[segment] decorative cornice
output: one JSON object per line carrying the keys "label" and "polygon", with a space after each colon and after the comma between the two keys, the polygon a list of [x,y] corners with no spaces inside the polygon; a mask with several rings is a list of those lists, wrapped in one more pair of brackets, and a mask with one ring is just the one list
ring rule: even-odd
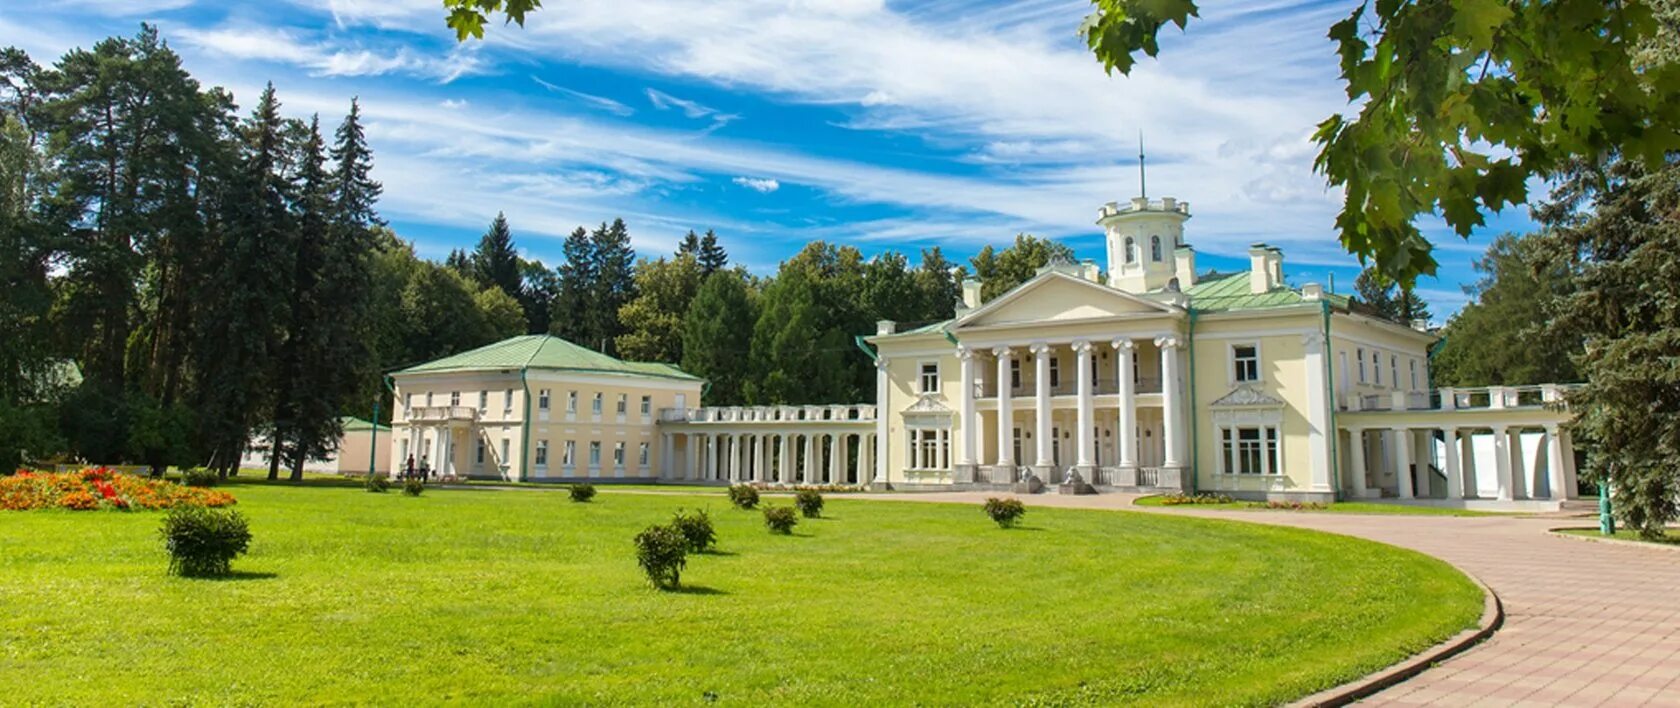
{"label": "decorative cornice", "polygon": [[950,408],[944,405],[942,401],[930,394],[919,395],[916,401],[902,411],[903,415],[936,415],[949,416],[955,413]]}

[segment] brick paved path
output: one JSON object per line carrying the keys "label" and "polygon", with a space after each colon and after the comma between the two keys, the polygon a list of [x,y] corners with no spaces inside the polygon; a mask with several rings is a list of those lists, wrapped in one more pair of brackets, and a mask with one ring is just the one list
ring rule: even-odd
{"label": "brick paved path", "polygon": [[[1488,641],[1370,699],[1368,703],[1385,705],[1680,706],[1680,551],[1561,538],[1546,533],[1550,527],[1594,525],[1594,519],[1417,516],[1162,509],[1130,506],[1134,496],[1113,494],[1073,497],[1045,494],[1026,498],[1030,505],[1155,511],[1293,526],[1357,536],[1412,549],[1446,560],[1494,589],[1504,604],[1506,624]],[[867,495],[877,499],[980,503],[986,493]]]}

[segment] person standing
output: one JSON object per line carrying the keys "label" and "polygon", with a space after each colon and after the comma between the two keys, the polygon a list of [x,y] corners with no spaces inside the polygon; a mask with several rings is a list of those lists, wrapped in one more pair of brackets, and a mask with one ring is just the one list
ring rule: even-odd
{"label": "person standing", "polygon": [[412,478],[415,472],[415,461],[414,456],[411,454],[407,456],[404,479]]}

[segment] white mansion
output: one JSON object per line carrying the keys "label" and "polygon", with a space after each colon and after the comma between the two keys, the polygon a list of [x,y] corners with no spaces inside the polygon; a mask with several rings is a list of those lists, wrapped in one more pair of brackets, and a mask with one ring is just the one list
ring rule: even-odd
{"label": "white mansion", "polygon": [[1575,493],[1574,460],[1559,386],[1431,389],[1428,360],[1434,334],[1362,314],[1357,303],[1314,284],[1287,286],[1280,250],[1256,243],[1247,272],[1197,274],[1194,250],[1183,239],[1188,203],[1140,198],[1098,210],[1107,243],[1107,277],[1093,262],[1053,264],[1005,294],[982,303],[979,281],[966,281],[953,319],[904,331],[885,321],[866,341],[876,349],[877,405],[697,408],[703,382],[668,366],[618,361],[551,337],[521,337],[396,373],[395,468],[414,450],[424,450],[442,471],[517,479],[623,479],[891,486],[900,489],[968,487],[1204,491],[1244,498],[1318,500],[1375,497],[1550,507]]}

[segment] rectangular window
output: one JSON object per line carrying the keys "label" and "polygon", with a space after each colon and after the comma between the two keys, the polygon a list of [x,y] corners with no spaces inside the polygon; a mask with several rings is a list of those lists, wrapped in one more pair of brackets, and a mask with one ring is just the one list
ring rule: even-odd
{"label": "rectangular window", "polygon": [[535,464],[538,466],[546,466],[547,462],[547,450],[548,448],[546,440],[540,440],[536,442],[535,455]]}
{"label": "rectangular window", "polygon": [[589,447],[589,464],[592,466],[599,466],[601,455],[601,443],[598,441],[591,441]]}
{"label": "rectangular window", "polygon": [[1281,474],[1278,456],[1278,441],[1275,427],[1221,428],[1223,459],[1227,468],[1225,473],[1232,474],[1258,475],[1266,473]]}
{"label": "rectangular window", "polygon": [[640,414],[646,416],[651,414],[651,395],[644,395],[640,397]]}
{"label": "rectangular window", "polygon": [[486,446],[483,438],[476,439],[475,463],[481,465],[484,463],[486,454]]}
{"label": "rectangular window", "polygon": [[1382,382],[1380,364],[1380,352],[1374,351],[1371,354],[1371,364],[1373,380],[1373,385],[1381,386]]}
{"label": "rectangular window", "polygon": [[433,392],[426,392],[425,403],[426,407],[433,407]]}
{"label": "rectangular window", "polygon": [[568,467],[573,466],[575,462],[575,441],[569,440],[564,442],[562,464]]}
{"label": "rectangular window", "polygon": [[1018,359],[1011,359],[1010,364],[1010,385],[1012,389],[1019,389],[1021,386],[1021,361]]}
{"label": "rectangular window", "polygon": [[939,392],[939,365],[935,362],[929,362],[920,364],[920,391],[925,394]]}
{"label": "rectangular window", "polygon": [[510,439],[505,437],[501,441],[501,460],[503,464],[507,464],[510,454]]}
{"label": "rectangular window", "polygon": [[1060,385],[1060,376],[1059,357],[1051,356],[1048,361],[1049,381],[1049,385],[1053,388]]}
{"label": "rectangular window", "polygon": [[1400,381],[1398,365],[1398,355],[1391,355],[1391,385],[1396,389],[1400,389]]}
{"label": "rectangular window", "polygon": [[566,413],[573,413],[577,412],[578,392],[575,390],[568,391]]}
{"label": "rectangular window", "polygon": [[639,443],[638,464],[645,467],[649,461],[650,448],[649,443],[645,442]]}
{"label": "rectangular window", "polygon": [[514,395],[514,389],[506,389],[504,396],[504,414],[511,413],[513,409]]}
{"label": "rectangular window", "polygon": [[597,415],[601,414],[603,410],[604,395],[598,391],[593,397],[592,406],[592,412]]}
{"label": "rectangular window", "polygon": [[1419,389],[1418,378],[1418,368],[1416,359],[1411,359],[1409,362],[1411,389],[1415,391]]}
{"label": "rectangular window", "polygon": [[539,410],[547,412],[550,407],[550,393],[548,389],[541,389],[539,392]]}
{"label": "rectangular window", "polygon": [[1260,379],[1260,366],[1258,348],[1254,345],[1235,345],[1232,350],[1235,381],[1240,382],[1254,382]]}
{"label": "rectangular window", "polygon": [[1365,350],[1359,347],[1356,351],[1356,357],[1358,364],[1358,381],[1362,384],[1366,383],[1368,379],[1365,356]]}
{"label": "rectangular window", "polygon": [[623,415],[627,413],[627,402],[628,398],[627,394],[621,393],[618,397],[616,405],[616,414]]}
{"label": "rectangular window", "polygon": [[479,401],[478,408],[481,413],[486,412],[488,408],[489,395],[487,390],[481,390],[479,394]]}
{"label": "rectangular window", "polygon": [[404,409],[413,409],[413,393],[409,393],[405,394],[404,401]]}
{"label": "rectangular window", "polygon": [[613,458],[615,466],[623,466],[625,458],[625,443],[621,441],[615,443],[613,455]]}
{"label": "rectangular window", "polygon": [[461,405],[461,396],[459,391],[452,391],[450,399],[450,407],[457,407]]}

